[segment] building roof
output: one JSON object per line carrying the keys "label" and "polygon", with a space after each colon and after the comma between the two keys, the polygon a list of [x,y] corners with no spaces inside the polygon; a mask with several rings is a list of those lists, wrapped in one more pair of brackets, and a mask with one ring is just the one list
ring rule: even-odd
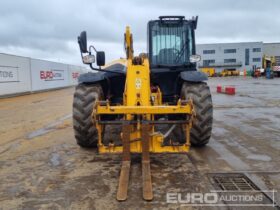
{"label": "building roof", "polygon": [[229,45],[236,44],[263,44],[263,42],[261,41],[257,42],[235,42],[221,43],[207,43],[201,44],[197,43],[197,45],[224,45],[231,44]]}

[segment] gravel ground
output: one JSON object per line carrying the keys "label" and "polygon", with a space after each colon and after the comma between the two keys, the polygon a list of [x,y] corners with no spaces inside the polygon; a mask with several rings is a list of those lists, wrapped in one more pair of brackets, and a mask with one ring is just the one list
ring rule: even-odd
{"label": "gravel ground", "polygon": [[[267,80],[261,78],[257,79],[238,77],[240,78],[210,78],[209,83],[212,93],[214,108],[214,118],[213,133],[209,144],[203,148],[191,148],[189,155],[177,154],[168,154],[152,155],[151,167],[154,192],[154,200],[150,202],[142,201],[141,159],[139,155],[133,156],[128,200],[124,202],[119,202],[115,200],[121,160],[120,155],[99,155],[96,150],[81,149],[76,145],[73,133],[71,116],[73,88],[59,90],[5,99],[0,99],[0,209],[145,209],[202,209],[202,206],[189,205],[166,202],[166,193],[180,193],[185,196],[187,193],[206,192],[216,189],[211,183],[210,178],[212,173],[243,173],[248,177],[262,190],[280,190],[280,91],[280,79]],[[217,84],[235,86],[237,95],[233,96],[216,93]],[[240,209],[240,207],[213,207],[207,208],[218,209]],[[272,209],[272,207],[242,207],[246,209]],[[276,202],[280,203],[280,193],[275,193]],[[268,198],[265,203],[270,204]]]}

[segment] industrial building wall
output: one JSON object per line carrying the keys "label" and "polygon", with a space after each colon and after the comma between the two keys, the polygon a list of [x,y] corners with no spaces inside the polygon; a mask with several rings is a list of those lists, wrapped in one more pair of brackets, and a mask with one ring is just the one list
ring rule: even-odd
{"label": "industrial building wall", "polygon": [[268,56],[280,56],[280,43],[264,43],[263,46],[263,53]]}
{"label": "industrial building wall", "polygon": [[[261,63],[263,51],[263,42],[245,42],[243,43],[230,43],[208,44],[197,44],[196,48],[197,50],[197,54],[201,55],[201,60],[198,64],[198,67],[204,67],[204,60],[214,60],[214,63],[210,63],[216,70],[216,72],[220,72],[224,69],[228,69],[233,68],[238,70],[242,70],[246,69],[248,70],[252,69],[252,66],[255,65],[258,67],[262,67],[262,61]],[[237,61],[232,63],[232,66],[227,66],[226,61],[231,59],[235,59]],[[229,50],[235,50],[231,54]],[[253,49],[261,49],[258,51]],[[247,61],[246,58],[246,52],[247,54]]]}
{"label": "industrial building wall", "polygon": [[263,53],[267,56],[275,56],[276,60],[276,66],[280,66],[280,43],[264,43],[263,46]]}
{"label": "industrial building wall", "polygon": [[77,83],[78,76],[83,73],[87,72],[86,69],[79,66],[69,65],[60,63],[41,60],[18,56],[4,54],[0,54],[0,96],[4,96],[9,95],[25,93],[47,90],[57,88],[61,88],[76,85]]}

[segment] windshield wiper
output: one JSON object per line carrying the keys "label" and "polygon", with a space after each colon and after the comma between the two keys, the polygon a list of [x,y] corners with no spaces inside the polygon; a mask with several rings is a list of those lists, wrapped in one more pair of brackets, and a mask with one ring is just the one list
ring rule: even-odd
{"label": "windshield wiper", "polygon": [[183,55],[185,51],[186,47],[188,44],[190,40],[187,38],[181,49],[178,53],[178,55],[174,60],[175,63],[178,63],[180,59]]}

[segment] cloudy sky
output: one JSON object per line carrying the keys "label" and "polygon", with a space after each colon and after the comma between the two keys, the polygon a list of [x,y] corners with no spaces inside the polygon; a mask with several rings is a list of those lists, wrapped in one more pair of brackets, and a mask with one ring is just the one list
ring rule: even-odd
{"label": "cloudy sky", "polygon": [[60,0],[0,0],[0,52],[74,64],[82,65],[77,44],[77,35],[83,30],[87,31],[89,41],[99,50],[104,50],[106,53],[106,60],[109,61],[120,57],[124,57],[123,46],[123,35],[126,25],[130,25],[134,36],[134,46],[136,53],[142,52],[146,52],[146,26],[148,21],[152,19],[156,19],[161,15],[183,15],[189,18],[196,15],[199,15],[198,27],[196,33],[196,43],[209,43],[251,41],[280,42],[280,0],[166,0],[143,0],[139,1],[133,0]]}

